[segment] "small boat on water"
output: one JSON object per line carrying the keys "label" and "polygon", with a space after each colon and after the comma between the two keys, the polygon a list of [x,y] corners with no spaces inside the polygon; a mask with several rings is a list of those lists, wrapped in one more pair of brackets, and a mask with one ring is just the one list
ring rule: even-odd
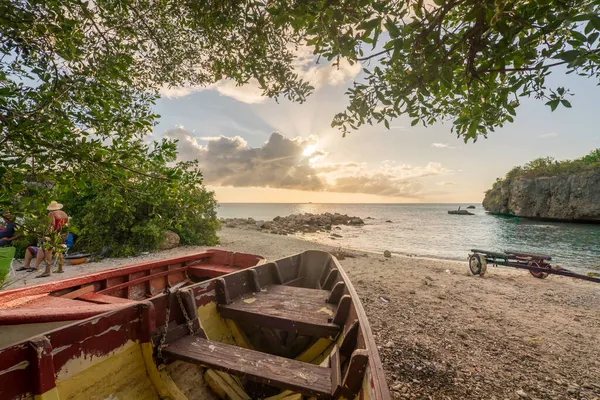
{"label": "small boat on water", "polygon": [[384,400],[391,399],[375,343],[364,311],[357,294],[336,258],[322,251],[308,251],[299,254],[184,287],[172,288],[167,293],[52,330],[0,349],[0,398],[5,400],[26,398],[55,399],[172,399],[181,400],[212,399],[361,399]]}
{"label": "small boat on water", "polygon": [[474,215],[474,213],[472,213],[467,210],[461,210],[461,207],[460,207],[456,210],[450,210],[449,209],[448,214],[459,215]]}
{"label": "small boat on water", "polygon": [[0,292],[0,346],[22,338],[60,326],[72,321],[83,319],[139,301],[148,299],[161,294],[169,287],[180,287],[247,268],[264,262],[264,258],[256,255],[230,252],[219,250],[209,250],[187,256],[167,259],[150,261],[84,275],[68,279],[14,289]]}

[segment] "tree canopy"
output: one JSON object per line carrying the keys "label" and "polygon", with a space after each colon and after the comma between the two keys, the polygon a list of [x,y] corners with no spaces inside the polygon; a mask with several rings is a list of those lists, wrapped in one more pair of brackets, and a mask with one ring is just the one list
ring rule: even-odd
{"label": "tree canopy", "polygon": [[572,74],[598,79],[600,75],[600,51],[598,39],[600,32],[600,0],[439,0],[407,0],[399,2],[371,1],[357,22],[341,9],[328,12],[331,35],[322,36],[320,30],[313,30],[310,42],[316,46],[316,53],[332,58],[341,56],[367,64],[365,81],[357,83],[348,91],[350,102],[346,111],[337,115],[333,123],[346,131],[366,123],[382,122],[388,126],[390,119],[403,114],[413,118],[412,124],[430,125],[440,121],[451,120],[455,132],[466,141],[488,133],[508,122],[513,122],[522,96],[543,100],[553,111],[559,106],[570,108],[568,88],[547,86],[546,81],[551,72]]}
{"label": "tree canopy", "polygon": [[[137,169],[150,150],[143,142],[158,118],[152,111],[159,89],[165,86],[203,86],[228,78],[242,85],[256,79],[266,96],[302,102],[313,88],[295,73],[295,52],[298,46],[310,46],[318,60],[346,60],[364,65],[364,75],[348,90],[349,106],[332,120],[345,133],[364,124],[382,123],[389,127],[389,121],[402,115],[411,116],[413,125],[450,120],[456,134],[466,140],[477,138],[514,119],[522,97],[536,97],[553,109],[570,106],[568,88],[547,86],[546,81],[551,72],[573,73],[597,80],[599,73],[600,0],[357,0],[183,1],[165,0],[0,0],[0,207],[25,208],[41,204],[40,197],[47,187],[75,186],[91,172],[110,185],[127,186],[131,178],[122,181],[122,170],[142,176],[149,173],[147,168]],[[156,167],[149,174],[170,183],[182,177],[168,168]]]}

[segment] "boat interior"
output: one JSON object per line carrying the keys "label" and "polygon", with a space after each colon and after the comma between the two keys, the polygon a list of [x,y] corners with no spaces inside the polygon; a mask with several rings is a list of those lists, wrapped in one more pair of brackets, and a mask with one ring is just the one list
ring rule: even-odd
{"label": "boat interior", "polygon": [[[15,398],[3,395],[55,393],[60,399],[123,398],[149,399],[170,398],[179,400],[210,399],[390,399],[382,368],[366,317],[357,295],[337,260],[326,252],[310,251],[184,287],[173,286],[165,294],[64,327],[0,350],[0,398]],[[5,390],[4,379],[11,379],[19,384]],[[31,363],[18,370],[14,366],[26,361]],[[31,362],[33,353],[41,354],[35,364]]]}
{"label": "boat interior", "polygon": [[[264,262],[263,258],[256,255],[215,250],[209,250],[204,252],[182,257],[152,261],[95,273],[40,285],[36,285],[0,293],[0,345],[11,343],[23,337],[22,334],[30,334],[63,325],[67,322],[86,318],[163,294],[167,288],[182,287],[247,268]],[[41,324],[36,327],[30,324]]]}

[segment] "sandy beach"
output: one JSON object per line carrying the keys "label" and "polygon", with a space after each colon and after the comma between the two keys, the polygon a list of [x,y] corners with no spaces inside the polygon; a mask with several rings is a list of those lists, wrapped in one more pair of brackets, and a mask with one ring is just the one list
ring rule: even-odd
{"label": "sandy beach", "polygon": [[[542,280],[533,278],[525,271],[489,267],[484,278],[469,275],[466,261],[439,260],[395,255],[388,259],[382,255],[352,250],[350,257],[340,260],[360,296],[369,318],[394,399],[600,399],[600,285],[557,276]],[[222,249],[258,254],[272,260],[310,249],[318,249],[334,252],[338,249],[288,236],[275,235],[224,227],[219,233]],[[121,266],[145,260],[178,256],[204,250],[204,247],[183,247],[126,259],[108,259],[101,262],[66,267],[66,274],[35,280],[33,274],[18,273],[17,280],[9,289]]]}

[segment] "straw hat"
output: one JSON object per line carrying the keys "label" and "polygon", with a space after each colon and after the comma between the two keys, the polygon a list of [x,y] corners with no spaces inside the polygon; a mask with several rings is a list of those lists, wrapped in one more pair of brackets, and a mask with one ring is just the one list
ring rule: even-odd
{"label": "straw hat", "polygon": [[47,210],[52,211],[59,210],[63,208],[63,205],[55,201],[51,201],[51,202],[47,208]]}

